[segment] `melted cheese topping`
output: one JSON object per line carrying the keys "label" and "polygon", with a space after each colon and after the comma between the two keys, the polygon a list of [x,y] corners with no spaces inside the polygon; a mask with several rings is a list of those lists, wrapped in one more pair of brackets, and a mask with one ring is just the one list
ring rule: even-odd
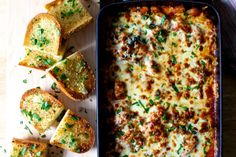
{"label": "melted cheese topping", "polygon": [[[114,58],[104,69],[104,84],[106,88],[106,99],[110,105],[106,108],[111,112],[116,114],[107,122],[115,125],[111,133],[115,138],[115,144],[107,153],[107,157],[118,153],[121,157],[148,156],[185,156],[198,157],[213,156],[215,147],[215,123],[214,114],[215,101],[217,97],[217,85],[215,81],[215,72],[217,61],[215,56],[216,44],[216,31],[212,22],[203,11],[195,8],[187,10],[182,6],[170,7],[172,6],[162,6],[161,8],[155,7],[140,7],[130,8],[123,12],[119,12],[117,16],[112,19],[112,29],[106,49]],[[112,81],[115,86],[110,86]]]}

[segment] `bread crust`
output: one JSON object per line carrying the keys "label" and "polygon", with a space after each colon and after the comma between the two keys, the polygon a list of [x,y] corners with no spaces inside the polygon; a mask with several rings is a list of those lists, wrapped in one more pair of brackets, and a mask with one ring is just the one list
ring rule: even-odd
{"label": "bread crust", "polygon": [[[48,72],[48,75],[54,80],[60,90],[67,96],[71,99],[75,101],[83,100],[89,97],[89,96],[95,89],[95,83],[96,81],[95,76],[90,66],[88,64],[86,67],[89,72],[88,80],[86,80],[86,88],[90,89],[88,93],[84,95],[84,94],[73,91],[70,89],[65,87],[65,85],[55,77],[52,71],[52,69],[51,68]],[[84,61],[84,59],[83,55],[79,52],[75,52],[75,53],[68,57],[69,59],[69,57],[73,57],[73,55],[77,55],[81,57]]]}
{"label": "bread crust", "polygon": [[[55,145],[61,148],[77,153],[82,153],[86,152],[92,148],[94,144],[95,140],[95,134],[94,130],[91,126],[88,121],[81,117],[77,115],[69,109],[68,109],[66,113],[58,126],[54,134],[50,140],[50,144]],[[69,148],[67,144],[63,144],[57,139],[63,139],[58,133],[67,128],[63,128],[63,125],[67,123],[69,123],[75,125],[76,128],[79,132],[72,132],[76,134],[76,136],[80,132],[80,133],[85,131],[89,138],[86,144],[85,141],[78,141],[79,140],[77,136],[74,138],[77,139],[77,146],[78,148],[74,148],[70,147]],[[70,118],[70,116],[76,117],[79,118],[75,121]],[[80,142],[82,143],[79,143]],[[78,150],[79,149],[79,152]]]}
{"label": "bread crust", "polygon": [[[28,48],[31,49],[32,49],[32,46],[30,42],[30,38],[32,31],[33,25],[37,25],[40,21],[41,19],[45,18],[53,22],[54,23],[55,23],[57,29],[61,32],[61,28],[60,24],[54,16],[48,13],[41,13],[37,15],[30,21],[30,22],[27,27],[27,28],[25,36],[23,45]],[[60,47],[60,45],[62,38],[60,34],[59,36],[57,44],[58,42],[58,44],[55,51],[58,52]]]}
{"label": "bread crust", "polygon": [[[14,152],[17,146],[18,147],[22,149],[23,148],[28,148],[25,150],[31,149],[29,150],[33,149],[32,150],[31,153],[34,152],[36,154],[32,154],[32,155],[36,156],[37,151],[38,153],[39,151],[41,155],[39,156],[46,157],[48,153],[48,145],[47,143],[31,140],[27,140],[23,139],[13,138],[12,141],[13,148],[11,153],[13,154],[11,155],[15,155],[16,152]],[[36,146],[36,148],[32,149],[32,148],[32,146]],[[18,153],[17,155],[19,155]]]}
{"label": "bread crust", "polygon": [[[44,96],[44,97],[48,102],[49,100],[53,108],[56,104],[59,109],[60,107],[60,109],[57,114],[55,111],[54,113],[55,114],[54,121],[49,121],[48,124],[44,124],[47,126],[44,128],[42,128],[40,124],[40,123],[35,124],[37,125],[33,125],[35,128],[36,129],[41,133],[45,131],[49,128],[60,114],[64,109],[65,108],[63,104],[53,96],[47,92],[37,88],[32,88],[34,89],[30,89],[25,92],[22,96],[20,103],[20,110],[25,109],[25,105],[24,104],[25,101],[29,96],[34,95],[40,93],[40,95]],[[28,117],[27,118],[28,120]]]}

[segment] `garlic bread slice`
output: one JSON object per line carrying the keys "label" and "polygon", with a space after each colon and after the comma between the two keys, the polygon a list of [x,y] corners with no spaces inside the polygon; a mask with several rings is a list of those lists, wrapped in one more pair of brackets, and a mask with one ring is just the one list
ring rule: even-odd
{"label": "garlic bread slice", "polygon": [[24,41],[24,46],[29,49],[35,51],[37,51],[53,55],[58,55],[59,50],[61,42],[61,27],[59,23],[54,16],[51,15],[46,13],[42,13],[37,15],[32,19],[28,25]]}
{"label": "garlic bread slice", "polygon": [[29,140],[25,140],[13,138],[12,143],[12,147],[11,156],[9,157],[47,157],[48,151],[48,144],[41,142]]}
{"label": "garlic bread slice", "polygon": [[25,92],[22,97],[20,103],[20,108],[22,113],[27,119],[35,128],[38,132],[42,133],[46,131],[54,122],[64,109],[64,105],[50,94],[47,92],[37,88],[33,88]]}
{"label": "garlic bread slice", "polygon": [[84,59],[81,53],[77,52],[54,65],[48,72],[48,73],[55,81],[58,87],[70,98],[75,101],[84,99],[88,97],[90,93],[94,90],[95,86],[95,77],[93,72],[90,67]]}
{"label": "garlic bread slice", "polygon": [[48,13],[49,13],[56,17],[59,22],[61,25],[63,32],[63,37],[66,38],[72,33],[76,30],[80,29],[85,26],[92,21],[92,17],[85,7],[84,7],[80,1],[81,0],[56,0],[46,5],[45,7],[48,11]]}
{"label": "garlic bread slice", "polygon": [[74,152],[78,153],[82,153],[86,152],[93,147],[95,139],[95,134],[93,129],[89,123],[89,122],[74,113],[70,110],[67,110],[67,111],[57,128],[50,141],[50,144],[55,145],[61,148]]}

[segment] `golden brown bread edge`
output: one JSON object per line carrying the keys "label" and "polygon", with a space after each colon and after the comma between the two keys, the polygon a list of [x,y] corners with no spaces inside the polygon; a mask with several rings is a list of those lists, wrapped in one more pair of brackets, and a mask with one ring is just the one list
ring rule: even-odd
{"label": "golden brown bread edge", "polygon": [[[96,80],[95,76],[90,66],[88,65],[87,67],[90,73],[89,78],[87,83],[86,81],[86,86],[89,85],[91,86],[91,91],[87,92],[89,93],[85,95],[80,93],[75,93],[77,92],[72,91],[64,86],[64,84],[56,79],[56,78],[53,74],[50,68],[50,70],[49,70],[47,74],[54,80],[60,90],[67,96],[74,101],[84,100],[84,99],[88,98],[91,93],[95,90],[95,86]],[[80,52],[76,52],[75,51],[76,55],[80,55],[84,61],[84,57]],[[73,55],[75,55],[74,53]]]}
{"label": "golden brown bread edge", "polygon": [[[26,31],[23,45],[29,48],[29,44],[30,45],[32,44],[28,43],[30,41],[30,37],[31,29],[35,23],[34,23],[36,19],[38,21],[43,18],[46,18],[50,20],[55,23],[56,27],[60,30],[61,33],[61,28],[60,24],[54,16],[50,14],[46,13],[41,13],[32,18],[30,22],[27,27],[27,30]],[[59,41],[57,49],[57,53],[59,50],[62,38],[60,34]]]}

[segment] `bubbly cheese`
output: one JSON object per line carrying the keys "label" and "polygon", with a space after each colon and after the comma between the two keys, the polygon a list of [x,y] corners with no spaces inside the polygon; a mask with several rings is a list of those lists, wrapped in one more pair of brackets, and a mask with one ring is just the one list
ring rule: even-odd
{"label": "bubbly cheese", "polygon": [[[104,74],[104,84],[107,88],[106,93],[106,99],[112,107],[108,109],[111,113],[116,112],[112,121],[116,126],[111,132],[115,137],[115,148],[113,144],[111,149],[107,149],[109,156],[115,153],[122,157],[147,156],[151,157],[156,156],[171,156],[169,157],[181,156],[202,157],[214,155],[215,148],[215,101],[217,97],[217,85],[215,81],[215,73],[217,62],[215,55],[216,45],[216,30],[211,20],[203,10],[194,8],[187,10],[182,6],[164,6],[160,7],[140,7],[128,8],[127,11],[119,12],[116,16],[112,18],[112,28],[106,48],[107,52],[112,54],[113,58],[110,65],[106,65],[105,72],[110,71]],[[110,86],[110,82],[114,82],[114,87]]]}

